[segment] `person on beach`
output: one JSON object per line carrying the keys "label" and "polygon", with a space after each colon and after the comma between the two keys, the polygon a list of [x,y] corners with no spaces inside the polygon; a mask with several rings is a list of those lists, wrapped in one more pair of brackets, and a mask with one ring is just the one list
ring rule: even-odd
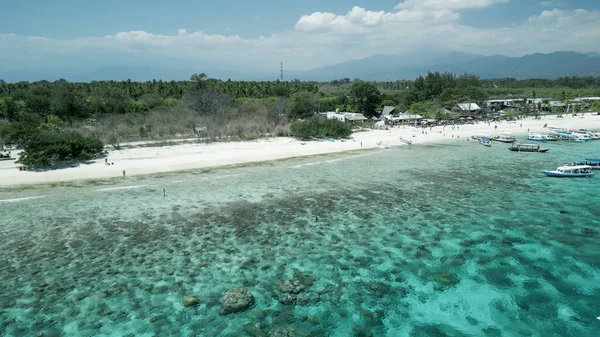
{"label": "person on beach", "polygon": [[163,197],[166,197],[166,190],[167,189],[163,188]]}
{"label": "person on beach", "polygon": [[122,174],[123,172],[123,177],[125,177],[126,173],[126,172],[124,169],[123,171]]}

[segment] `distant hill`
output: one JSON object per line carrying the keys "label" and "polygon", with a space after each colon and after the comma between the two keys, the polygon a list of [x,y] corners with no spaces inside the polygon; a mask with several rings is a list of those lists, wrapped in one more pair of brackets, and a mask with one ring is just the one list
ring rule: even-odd
{"label": "distant hill", "polygon": [[[382,81],[404,79],[411,80],[430,71],[446,71],[457,74],[466,73],[476,74],[483,78],[506,78],[510,77],[519,79],[536,78],[552,79],[567,76],[600,76],[600,53],[592,52],[585,53],[570,51],[564,51],[545,54],[538,53],[519,57],[510,57],[502,55],[488,56],[458,52],[440,54],[423,52],[400,55],[375,55],[362,59],[349,60],[341,63],[308,70],[284,70],[285,80],[299,79],[304,80],[327,81],[344,78]],[[55,69],[12,71],[0,68],[0,78],[10,82],[46,80],[52,81],[62,78],[70,81],[117,80],[149,81],[154,79],[169,80],[186,80],[194,73],[205,72],[212,78],[239,80],[276,80],[279,76],[278,66],[271,71],[251,68],[224,70],[214,66],[203,64],[193,68],[127,67],[105,67],[90,71],[67,69]]]}
{"label": "distant hill", "polygon": [[401,55],[375,55],[363,59],[351,60],[337,64],[304,71],[286,71],[286,77],[292,79],[326,81],[343,78],[358,78],[368,80],[380,80],[413,79],[420,74],[422,70],[433,64],[447,63],[450,62],[454,63],[467,62],[483,57],[484,56],[457,52],[453,52],[444,55],[427,53],[416,53]]}
{"label": "distant hill", "polygon": [[334,65],[323,67],[302,72],[292,73],[297,78],[303,80],[329,80],[343,78],[360,78],[366,80],[384,80],[413,79],[419,75],[423,75],[430,71],[446,71],[457,74],[464,73],[476,74],[483,78],[505,78],[510,77],[519,79],[536,78],[546,78],[550,79],[567,76],[600,76],[600,53],[583,53],[566,51],[546,54],[537,53],[520,57],[510,57],[502,55],[484,56],[455,52],[440,56],[426,56],[419,59],[412,56],[379,55],[359,60],[353,60]]}

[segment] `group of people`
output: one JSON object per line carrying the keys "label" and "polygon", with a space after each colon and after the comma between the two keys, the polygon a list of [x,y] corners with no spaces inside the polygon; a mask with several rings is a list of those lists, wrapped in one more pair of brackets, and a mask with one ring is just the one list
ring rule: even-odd
{"label": "group of people", "polygon": [[[108,158],[105,158],[105,165],[112,166],[110,165],[114,165],[114,162],[108,162]],[[124,170],[122,172],[124,178],[126,174],[126,171]]]}

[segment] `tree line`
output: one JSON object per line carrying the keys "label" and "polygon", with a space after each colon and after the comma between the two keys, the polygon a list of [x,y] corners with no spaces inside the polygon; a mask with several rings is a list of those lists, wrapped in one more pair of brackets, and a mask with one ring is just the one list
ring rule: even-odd
{"label": "tree line", "polygon": [[[93,139],[99,139],[118,148],[122,141],[149,138],[196,136],[206,140],[252,139],[268,135],[291,135],[290,123],[313,116],[315,112],[334,111],[362,112],[368,117],[376,115],[386,105],[397,107],[397,111],[408,111],[434,117],[443,109],[464,101],[480,103],[489,98],[551,97],[563,100],[586,94],[590,96],[600,96],[600,77],[572,77],[553,80],[535,79],[525,80],[505,79],[487,80],[468,74],[457,75],[448,73],[430,72],[411,81],[372,82],[346,78],[328,82],[284,81],[237,81],[212,79],[203,73],[192,75],[188,81],[95,81],[88,83],[74,83],[67,80],[9,83],[0,80],[0,144],[14,144],[22,146],[37,133],[43,132],[47,135],[63,132],[74,132]],[[52,137],[56,139],[76,139],[73,137]],[[315,122],[306,125],[324,126]]]}

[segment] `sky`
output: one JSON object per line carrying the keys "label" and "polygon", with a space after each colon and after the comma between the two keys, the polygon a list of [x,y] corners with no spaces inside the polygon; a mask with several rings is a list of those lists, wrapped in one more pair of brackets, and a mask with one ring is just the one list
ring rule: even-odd
{"label": "sky", "polygon": [[350,0],[262,0],[258,1],[238,0],[205,1],[201,0],[53,0],[1,0],[0,23],[0,67],[11,70],[52,68],[89,70],[102,67],[123,66],[168,67],[172,68],[197,67],[275,69],[282,61],[288,69],[307,69],[378,54],[399,54],[427,51],[443,52],[458,51],[487,55],[501,54],[519,56],[530,53],[569,50],[600,52],[600,0]]}

